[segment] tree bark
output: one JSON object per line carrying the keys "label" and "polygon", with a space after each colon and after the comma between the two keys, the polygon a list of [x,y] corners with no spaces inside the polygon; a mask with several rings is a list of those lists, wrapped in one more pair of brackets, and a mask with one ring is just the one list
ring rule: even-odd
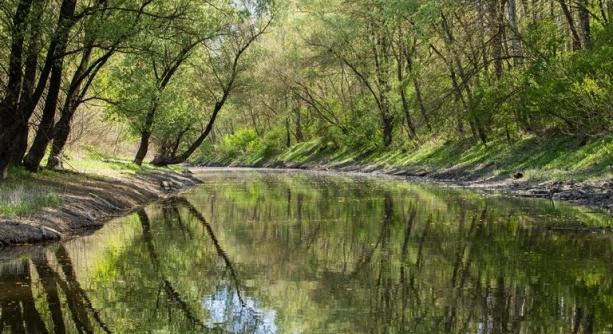
{"label": "tree bark", "polygon": [[[110,58],[114,52],[114,48],[108,51],[90,65],[90,60],[93,49],[93,40],[84,49],[79,66],[72,77],[64,104],[61,110],[61,116],[54,128],[54,134],[49,157],[47,161],[47,168],[53,169],[59,166],[61,162],[60,156],[68,140],[71,129],[72,118],[91,85],[93,80],[98,72]],[[83,86],[83,83],[87,77],[87,80]]]}
{"label": "tree bark", "polygon": [[296,142],[300,142],[304,141],[304,135],[302,129],[301,114],[300,105],[297,100],[297,104],[294,109],[295,121],[295,132]]}
{"label": "tree bark", "polygon": [[398,43],[398,49],[396,53],[396,69],[397,79],[399,83],[399,87],[398,87],[401,99],[401,103],[404,114],[408,132],[409,139],[413,141],[417,140],[416,129],[411,115],[409,101],[406,93],[405,72],[405,66],[408,73],[410,70],[409,65],[410,61],[408,58],[405,62],[404,57],[409,58],[411,57],[408,51],[405,51],[406,47],[403,40],[401,31],[399,31],[400,36]]}
{"label": "tree bark", "polygon": [[390,46],[385,32],[377,32],[374,37],[376,40],[374,48],[375,60],[379,94],[379,107],[383,133],[383,143],[385,147],[389,147],[392,143],[393,139],[393,126],[394,116],[392,110],[392,106],[389,99],[389,95],[391,91],[391,87],[389,82],[390,68],[389,50]]}
{"label": "tree bark", "polygon": [[592,47],[591,35],[590,24],[590,13],[588,8],[589,4],[589,0],[582,0],[579,6],[579,18],[581,30],[582,34],[581,35],[584,48],[589,49]]}
{"label": "tree bark", "polygon": [[573,50],[577,50],[581,49],[581,40],[579,35],[575,26],[575,22],[572,14],[569,8],[565,2],[565,0],[558,0],[566,19],[571,33],[571,37],[573,48]]}
{"label": "tree bark", "polygon": [[509,24],[511,31],[512,36],[511,45],[511,55],[513,58],[513,64],[516,66],[522,66],[522,61],[521,54],[522,54],[519,28],[517,18],[517,11],[516,0],[508,0],[508,14]]}
{"label": "tree bark", "polygon": [[4,98],[0,102],[0,177],[3,179],[7,177],[9,166],[14,158],[14,140],[16,135],[23,126],[22,118],[18,114],[18,105],[23,77],[22,72],[22,59],[27,22],[33,0],[21,0],[18,5],[13,20],[13,25],[11,33],[11,50],[9,58],[8,79]]}
{"label": "tree bark", "polygon": [[43,111],[43,115],[37,131],[35,139],[30,150],[24,159],[23,163],[26,168],[32,171],[37,171],[46,152],[47,147],[53,136],[53,128],[58,101],[62,80],[64,54],[67,46],[70,30],[75,20],[74,16],[76,5],[76,0],[64,0],[60,10],[60,22],[58,25],[57,47],[53,50],[53,61],[51,71],[51,77]]}
{"label": "tree bark", "polygon": [[493,31],[493,35],[491,40],[492,50],[492,55],[494,62],[494,66],[496,78],[500,79],[503,74],[503,62],[502,58],[503,50],[503,39],[502,39],[504,27],[501,22],[502,18],[501,7],[499,1],[501,0],[488,0],[489,7],[490,27]]}
{"label": "tree bark", "polygon": [[52,70],[49,87],[43,111],[42,117],[39,124],[34,141],[23,161],[23,165],[29,170],[34,172],[38,171],[41,162],[46,152],[47,146],[53,136],[53,129],[59,94],[62,78],[62,60],[58,59]]}
{"label": "tree bark", "polygon": [[32,98],[34,93],[41,40],[40,36],[41,22],[39,18],[43,11],[44,5],[44,1],[35,1],[32,6],[32,13],[29,18],[30,26],[28,37],[29,43],[24,65],[25,65],[22,91],[21,93],[18,113],[19,117],[20,129],[16,135],[13,150],[12,163],[15,165],[20,165],[27,149],[29,128],[28,121],[30,115],[25,107]]}
{"label": "tree bark", "polygon": [[213,112],[210,119],[201,135],[182,153],[178,155],[169,156],[161,155],[156,156],[152,162],[153,165],[158,166],[166,166],[172,164],[177,164],[185,162],[206,139],[213,129],[214,124],[219,113],[226,101],[229,91],[225,93],[223,98],[215,104]]}
{"label": "tree bark", "polygon": [[149,141],[151,136],[151,129],[153,125],[155,115],[157,108],[157,102],[154,102],[151,107],[146,117],[143,129],[141,131],[141,137],[139,147],[136,154],[133,162],[138,165],[142,165],[143,161],[147,154],[149,145]]}
{"label": "tree bark", "polygon": [[[432,132],[432,127],[430,119],[424,102],[420,83],[417,77],[415,75],[412,80],[420,112],[426,124],[428,131]],[[407,68],[409,71],[413,71],[413,60],[409,57],[407,57]]]}
{"label": "tree bark", "polygon": [[291,147],[291,136],[290,123],[290,119],[288,115],[285,120],[286,138],[286,147]]}

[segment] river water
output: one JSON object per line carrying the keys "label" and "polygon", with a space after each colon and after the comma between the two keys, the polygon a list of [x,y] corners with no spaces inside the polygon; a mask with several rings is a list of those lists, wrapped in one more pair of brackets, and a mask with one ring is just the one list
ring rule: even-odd
{"label": "river water", "polygon": [[610,229],[576,229],[580,226],[600,227],[613,224],[610,217],[549,201],[486,197],[467,191],[439,186],[414,184],[390,178],[305,172],[212,170],[200,173],[205,184],[188,192],[112,222],[91,235],[7,256],[0,262],[0,332],[188,333],[192,332],[221,333],[613,333],[613,234]]}

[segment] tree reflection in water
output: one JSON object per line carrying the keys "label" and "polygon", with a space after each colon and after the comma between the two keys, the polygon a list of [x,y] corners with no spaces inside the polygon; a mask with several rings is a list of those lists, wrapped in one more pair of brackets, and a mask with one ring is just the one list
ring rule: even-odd
{"label": "tree reflection in water", "polygon": [[[56,270],[49,263],[46,253],[35,254],[29,259],[21,259],[4,266],[0,276],[0,292],[0,304],[2,315],[0,322],[0,328],[8,332],[48,333],[46,332],[67,333],[65,321],[70,321],[72,326],[79,332],[91,333],[96,332],[110,332],[107,326],[101,319],[97,311],[92,305],[86,293],[81,287],[74,273],[71,260],[63,244],[59,244],[55,248],[55,259],[58,265]],[[49,313],[47,324],[38,309],[34,298],[34,293],[44,295],[45,306]],[[34,268],[42,291],[39,291],[39,286],[34,284],[32,272]],[[65,315],[61,308],[69,308],[69,316]]]}
{"label": "tree reflection in water", "polygon": [[211,177],[209,183],[185,197],[172,198],[115,223],[91,236],[51,246],[0,264],[0,332],[63,333],[160,332],[271,333],[599,333],[613,330],[612,276],[613,270],[613,242],[610,234],[561,233],[540,228],[543,223],[563,225],[563,214],[541,204],[477,198],[454,190],[413,186],[399,187],[397,183],[306,174],[282,175],[271,173]]}

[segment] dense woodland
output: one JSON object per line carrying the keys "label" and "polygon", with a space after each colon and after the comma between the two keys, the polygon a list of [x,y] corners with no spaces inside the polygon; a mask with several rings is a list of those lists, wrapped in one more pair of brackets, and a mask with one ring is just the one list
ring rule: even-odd
{"label": "dense woodland", "polygon": [[4,178],[12,165],[38,171],[41,167],[58,168],[70,156],[67,145],[89,134],[87,123],[101,120],[110,131],[112,123],[127,129],[120,140],[134,143],[133,161],[139,165],[149,156],[153,164],[161,166],[197,159],[243,155],[272,156],[295,144],[315,140],[346,149],[402,149],[417,147],[430,140],[464,140],[483,146],[497,139],[511,143],[527,136],[547,137],[557,133],[586,139],[611,136],[613,128],[613,0],[288,0],[275,2],[259,0],[4,0],[0,5],[0,105],[0,169]]}

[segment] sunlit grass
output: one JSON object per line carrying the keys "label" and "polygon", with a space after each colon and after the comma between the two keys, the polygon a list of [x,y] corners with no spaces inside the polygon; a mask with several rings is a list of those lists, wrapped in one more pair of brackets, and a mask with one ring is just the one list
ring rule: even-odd
{"label": "sunlit grass", "polygon": [[176,171],[181,169],[180,166],[157,167],[147,163],[144,163],[140,166],[135,164],[131,161],[127,160],[113,158],[96,153],[91,153],[83,158],[69,160],[64,163],[64,167],[68,169],[72,169],[79,172],[102,176],[119,177],[123,175],[133,175],[137,173],[153,171],[157,170],[162,171],[167,171],[171,170]]}
{"label": "sunlit grass", "polygon": [[33,173],[21,168],[11,168],[8,179],[0,181],[0,217],[9,218],[15,218],[27,216],[45,207],[58,207],[61,203],[62,183],[67,182],[78,182],[82,178],[98,178],[111,177],[118,178],[133,175],[141,172],[180,170],[181,166],[176,166],[160,168],[147,164],[140,166],[136,165],[129,161],[111,158],[92,153],[81,158],[64,161],[64,168],[68,171],[77,172],[82,174],[60,172],[42,169],[37,173]]}
{"label": "sunlit grass", "polygon": [[0,192],[0,216],[2,217],[15,218],[27,215],[43,207],[56,207],[61,204],[61,200],[57,194],[47,194],[30,189],[26,189],[22,187],[11,191],[4,191]]}
{"label": "sunlit grass", "polygon": [[341,166],[352,165],[372,165],[382,167],[397,167],[409,170],[425,170],[431,172],[437,172],[453,168],[460,168],[469,173],[479,173],[484,167],[489,167],[491,175],[505,177],[521,171],[528,180],[566,180],[583,181],[607,179],[613,177],[613,138],[603,138],[587,140],[565,136],[555,136],[545,139],[530,137],[509,143],[504,139],[491,140],[486,146],[469,141],[430,141],[415,149],[359,150],[351,151],[346,149],[335,150],[319,139],[295,145],[276,158],[285,164],[324,163]]}
{"label": "sunlit grass", "polygon": [[12,168],[8,179],[0,182],[0,217],[11,218],[26,216],[31,213],[44,207],[56,207],[60,205],[61,201],[60,197],[49,188],[42,185],[41,181],[47,178],[52,177],[54,173],[49,171],[44,171],[37,175],[19,168]]}

